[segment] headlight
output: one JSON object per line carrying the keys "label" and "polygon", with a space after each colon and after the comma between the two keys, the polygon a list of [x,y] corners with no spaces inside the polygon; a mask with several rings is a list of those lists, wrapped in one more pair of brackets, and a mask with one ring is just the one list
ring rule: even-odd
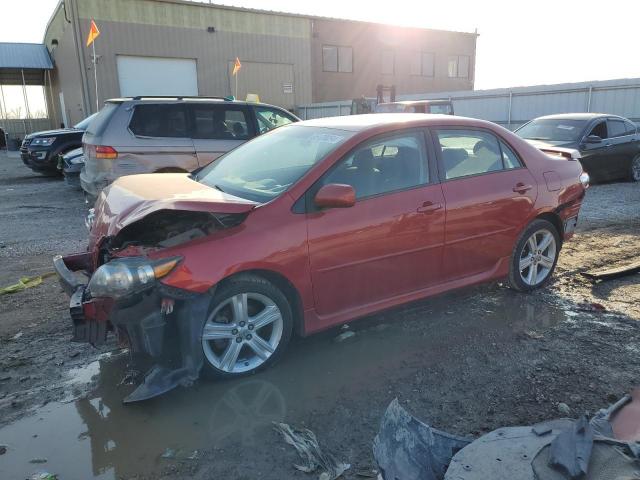
{"label": "headlight", "polygon": [[36,138],[31,142],[30,146],[50,146],[56,139],[56,137],[44,137],[42,138]]}
{"label": "headlight", "polygon": [[105,297],[118,298],[144,290],[152,286],[156,280],[165,276],[173,270],[181,259],[176,257],[154,261],[139,257],[117,259],[103,265],[96,270],[90,280],[87,288],[92,297]]}
{"label": "headlight", "polygon": [[84,156],[80,155],[81,156],[74,157],[68,160],[70,164],[84,164],[85,162]]}
{"label": "headlight", "polygon": [[580,181],[584,188],[588,188],[589,187],[590,177],[588,173],[584,172],[582,172],[579,178]]}

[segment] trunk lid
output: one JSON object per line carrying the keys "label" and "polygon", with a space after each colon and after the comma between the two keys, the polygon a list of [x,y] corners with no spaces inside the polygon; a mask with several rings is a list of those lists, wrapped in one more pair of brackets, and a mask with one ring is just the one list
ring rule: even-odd
{"label": "trunk lid", "polygon": [[102,238],[115,235],[125,227],[159,210],[179,210],[218,213],[247,213],[258,205],[257,203],[228,194],[202,184],[191,179],[188,174],[176,173],[160,173],[156,174],[134,175],[121,177],[104,190],[96,203],[93,224],[91,228],[89,246],[90,251],[99,244]]}

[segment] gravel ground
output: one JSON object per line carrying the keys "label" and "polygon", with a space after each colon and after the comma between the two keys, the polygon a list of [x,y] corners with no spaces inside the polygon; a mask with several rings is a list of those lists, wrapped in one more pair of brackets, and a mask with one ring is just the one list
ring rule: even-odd
{"label": "gravel ground", "polygon": [[[638,384],[640,373],[640,274],[592,285],[579,272],[635,260],[640,256],[640,186],[628,182],[593,186],[588,191],[576,237],[563,248],[554,279],[548,287],[531,295],[516,294],[499,283],[463,290],[366,318],[349,326],[356,334],[345,342],[335,342],[336,330],[296,341],[278,366],[244,381],[204,382],[137,407],[121,406],[122,390],[116,385],[127,361],[121,354],[95,362],[106,351],[116,349],[112,343],[100,351],[68,342],[70,333],[66,299],[53,277],[36,287],[0,298],[0,421],[0,444],[20,444],[23,433],[40,435],[43,445],[28,452],[32,456],[53,456],[51,443],[65,446],[49,464],[63,479],[96,477],[126,479],[237,478],[313,478],[291,468],[296,455],[269,426],[271,419],[313,429],[323,446],[354,466],[345,477],[356,478],[355,470],[374,468],[370,447],[386,405],[395,397],[416,416],[451,433],[476,436],[501,426],[527,424],[559,416],[558,402],[567,403],[573,415],[596,411]],[[0,286],[15,282],[20,277],[51,271],[51,255],[83,249],[85,238],[83,196],[56,179],[34,175],[16,159],[0,158]],[[26,478],[30,464],[20,465],[20,452],[10,449],[0,457],[0,478]],[[62,412],[79,419],[82,429],[73,435],[42,427]],[[166,447],[198,450],[198,456],[187,460],[160,457]],[[80,387],[68,380],[88,374],[98,372],[88,386]],[[91,442],[81,461],[71,454],[75,444]],[[279,414],[256,412],[275,397]],[[260,394],[241,393],[255,386]],[[592,312],[594,302],[607,310]],[[41,418],[40,427],[30,419]]]}

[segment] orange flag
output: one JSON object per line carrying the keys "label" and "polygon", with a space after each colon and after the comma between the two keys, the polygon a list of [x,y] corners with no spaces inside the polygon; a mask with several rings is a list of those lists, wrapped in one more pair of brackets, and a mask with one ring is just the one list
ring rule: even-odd
{"label": "orange flag", "polygon": [[241,67],[241,65],[240,61],[238,57],[236,57],[232,73],[233,76],[237,75],[237,74]]}
{"label": "orange flag", "polygon": [[87,39],[86,46],[89,47],[100,34],[100,32],[96,24],[92,18],[89,34]]}

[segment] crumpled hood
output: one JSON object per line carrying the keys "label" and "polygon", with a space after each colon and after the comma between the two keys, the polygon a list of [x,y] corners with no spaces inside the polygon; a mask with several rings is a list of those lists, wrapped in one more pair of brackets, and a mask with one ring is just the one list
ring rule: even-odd
{"label": "crumpled hood", "polygon": [[89,249],[91,250],[106,236],[114,236],[125,227],[159,210],[180,210],[219,213],[247,213],[256,207],[258,203],[230,195],[192,180],[187,173],[157,173],[155,174],[132,175],[119,178],[102,192],[95,206],[95,216],[90,234]]}

